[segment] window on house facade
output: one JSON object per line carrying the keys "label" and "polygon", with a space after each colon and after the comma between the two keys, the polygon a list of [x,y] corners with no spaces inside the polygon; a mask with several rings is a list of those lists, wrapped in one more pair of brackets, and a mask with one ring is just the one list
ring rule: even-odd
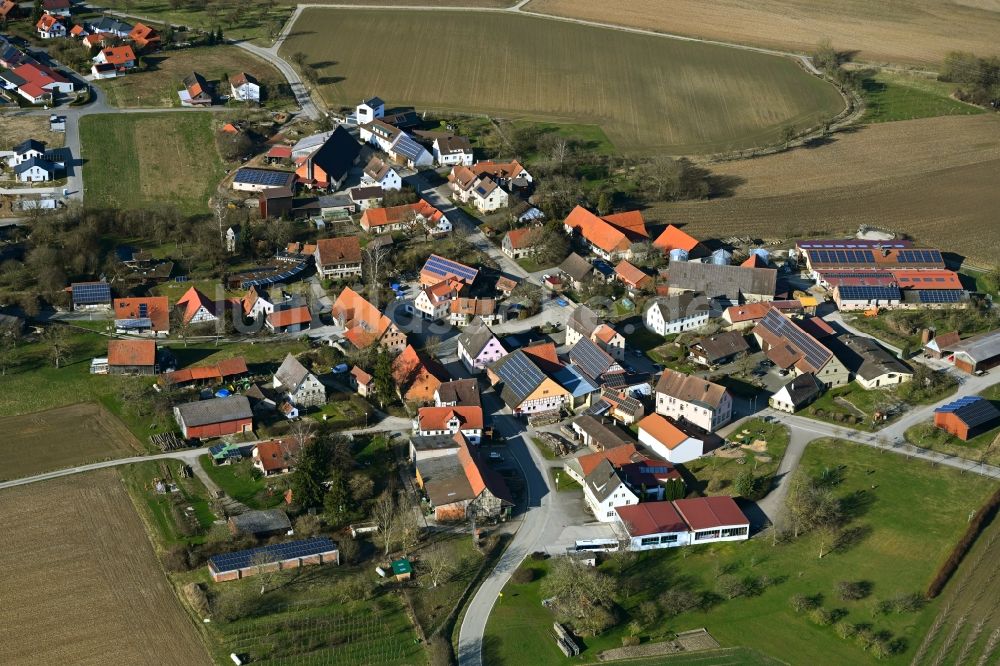
{"label": "window on house facade", "polygon": [[659,542],[659,537],[646,537],[642,538],[640,543],[642,546],[646,546],[657,545]]}
{"label": "window on house facade", "polygon": [[678,539],[678,537],[675,533],[670,535],[665,535],[660,538],[660,543],[675,543]]}
{"label": "window on house facade", "polygon": [[695,537],[695,541],[699,541],[707,539],[718,538],[720,533],[720,530],[707,530],[700,532],[696,532]]}
{"label": "window on house facade", "polygon": [[736,528],[727,528],[722,530],[722,537],[728,537],[743,536],[747,534],[748,530],[748,526],[743,526]]}

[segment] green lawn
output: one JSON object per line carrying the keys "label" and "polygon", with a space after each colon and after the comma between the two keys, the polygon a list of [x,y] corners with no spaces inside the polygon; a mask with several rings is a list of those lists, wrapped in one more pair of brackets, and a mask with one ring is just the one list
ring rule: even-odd
{"label": "green lawn", "polygon": [[558,492],[581,490],[582,486],[576,481],[564,472],[555,468],[549,468],[549,475],[557,489]]}
{"label": "green lawn", "polygon": [[[843,100],[833,86],[804,72],[791,59],[725,48],[715,45],[674,40],[511,13],[492,15],[488,21],[470,12],[347,10],[307,7],[280,49],[286,59],[299,52],[305,55],[304,66],[317,69],[319,92],[331,106],[352,105],[371,91],[373,71],[380,72],[377,83],[381,96],[389,105],[412,104],[416,109],[452,113],[484,113],[507,119],[571,126],[564,130],[609,149],[598,128],[617,151],[639,154],[700,154],[731,150],[779,141],[783,126],[814,127],[843,110]],[[448,34],[452,39],[411,42],[397,38],[401,34]],[[503,72],[503,83],[496,85],[481,76],[467,76],[478,69]]]}
{"label": "green lawn", "polygon": [[435,588],[428,579],[429,571],[420,563],[420,556],[428,551],[424,548],[416,553],[415,577],[424,579],[424,583],[418,590],[411,590],[409,594],[416,617],[426,635],[430,635],[437,630],[452,611],[465,588],[470,584],[481,566],[484,556],[473,544],[471,536],[464,534],[451,534],[439,539],[431,548],[440,548],[455,566],[453,572],[443,578]]}
{"label": "green lawn", "polygon": [[[793,596],[822,594],[825,609],[843,611],[846,623],[871,625],[875,631],[885,631],[901,641],[902,652],[884,662],[907,665],[941,604],[934,601],[918,612],[886,615],[873,613],[875,602],[906,593],[920,592],[964,529],[970,511],[977,509],[994,488],[996,482],[840,441],[820,440],[808,445],[801,468],[814,475],[826,468],[839,468],[840,482],[833,490],[845,503],[852,518],[847,528],[857,530],[858,541],[819,558],[818,538],[809,534],[774,546],[766,536],[744,542],[681,548],[639,554],[617,581],[622,620],[616,628],[599,637],[583,638],[587,648],[580,660],[565,659],[550,638],[552,615],[541,605],[540,584],[508,585],[490,618],[486,634],[486,662],[496,666],[530,663],[562,664],[595,662],[598,651],[619,646],[629,620],[638,617],[638,605],[676,587],[697,594],[714,593],[718,576],[723,572],[745,579],[770,578],[770,584],[759,595],[712,602],[707,610],[691,611],[643,625],[640,635],[643,641],[661,640],[671,632],[705,627],[725,647],[743,646],[791,664],[854,664],[875,662],[854,642],[839,638],[831,626],[818,626],[794,611],[789,601]],[[860,601],[841,601],[834,587],[841,580],[869,581],[872,595]],[[545,572],[549,562],[528,561],[526,565]],[[617,566],[609,561],[600,567],[613,576]]]}
{"label": "green lawn", "polygon": [[949,310],[914,310],[881,312],[877,317],[866,317],[859,314],[845,316],[845,320],[854,327],[900,349],[908,347],[915,352],[921,349],[920,341],[921,329],[928,328],[942,333],[957,330],[963,338],[1000,326],[1000,317],[994,314],[984,313],[972,308]]}
{"label": "green lawn", "polygon": [[82,145],[83,173],[86,183],[88,205],[96,207],[125,208],[143,208],[167,205],[175,206],[184,214],[208,213],[208,202],[225,174],[213,137],[213,118],[210,112],[188,111],[169,113],[92,115],[82,119],[80,125]]}
{"label": "green lawn", "polygon": [[[122,480],[140,516],[146,524],[152,540],[158,548],[164,549],[176,544],[196,544],[204,542],[216,518],[212,510],[205,487],[197,477],[183,478],[180,469],[182,465],[179,461],[150,461],[119,467]],[[178,492],[161,494],[155,491],[155,481],[167,479],[178,485]]]}
{"label": "green lawn", "polygon": [[556,460],[558,457],[546,443],[539,439],[534,437],[529,438],[542,456],[547,460]]}
{"label": "green lawn", "polygon": [[[533,122],[522,120],[518,120],[511,123],[516,127],[524,127],[529,126],[537,128],[543,134],[555,134],[565,139],[579,143],[585,151],[602,155],[610,155],[615,153],[615,147],[599,125],[583,124]],[[526,162],[530,163],[535,161],[542,156],[535,154],[525,155]]]}
{"label": "green lawn", "polygon": [[[855,382],[849,384],[826,391],[823,395],[803,411],[803,415],[838,425],[868,430],[872,430],[872,418],[879,400],[888,398],[888,390],[866,390]],[[856,408],[852,409],[845,402]]]}
{"label": "green lawn", "polygon": [[758,440],[766,441],[766,451],[757,453],[745,448],[743,456],[734,458],[719,456],[705,456],[679,466],[684,471],[689,493],[705,495],[737,495],[732,484],[736,477],[747,469],[752,471],[755,481],[754,500],[766,494],[788,446],[789,436],[787,428],[781,424],[764,422],[760,419],[750,419],[727,437],[728,441],[749,445]]}
{"label": "green lawn", "polygon": [[255,509],[275,508],[284,502],[282,494],[287,485],[288,479],[281,476],[269,479],[257,475],[249,460],[244,460],[237,463],[225,465],[214,465],[210,455],[204,455],[199,458],[199,462],[210,478],[229,496]]}
{"label": "green lawn", "polygon": [[882,71],[863,81],[863,92],[867,107],[863,120],[869,122],[884,122],[950,115],[972,115],[984,113],[984,109],[961,102],[950,97],[955,85],[917,75],[899,72]]}
{"label": "green lawn", "polygon": [[229,9],[217,2],[185,3],[179,4],[166,0],[104,0],[100,6],[159,21],[206,30],[222,27],[225,38],[235,40],[249,39],[268,46],[272,43],[270,35],[278,32],[291,13],[293,8],[286,3],[232,3]]}

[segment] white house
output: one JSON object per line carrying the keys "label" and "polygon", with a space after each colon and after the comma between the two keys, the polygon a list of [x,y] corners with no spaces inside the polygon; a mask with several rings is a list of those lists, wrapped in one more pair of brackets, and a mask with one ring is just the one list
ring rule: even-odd
{"label": "white house", "polygon": [[363,185],[376,185],[387,191],[392,190],[400,190],[402,186],[402,181],[400,176],[396,170],[377,156],[373,156],[364,169],[361,181]]}
{"label": "white house", "polygon": [[359,135],[361,140],[385,152],[389,150],[398,137],[404,133],[401,130],[377,118],[369,122],[360,124],[359,131]]}
{"label": "white house", "polygon": [[283,389],[292,404],[299,407],[320,406],[326,403],[326,390],[324,384],[313,374],[306,369],[290,352],[274,375],[272,386],[276,389]]}
{"label": "white house", "polygon": [[657,414],[649,414],[638,423],[639,430],[638,435],[640,442],[644,444],[660,457],[672,463],[684,463],[701,457],[704,453],[704,443],[699,439],[690,436],[678,428],[661,415]]}
{"label": "white house", "polygon": [[230,78],[231,95],[233,99],[246,102],[259,103],[261,99],[261,90],[259,82],[251,75],[245,72],[240,72]]}
{"label": "white house", "polygon": [[482,213],[486,213],[506,208],[509,204],[509,196],[506,191],[500,188],[498,184],[488,177],[485,177],[477,180],[470,192],[468,200]]}
{"label": "white house", "polygon": [[39,37],[43,39],[62,38],[66,37],[67,33],[67,29],[57,16],[50,14],[43,14],[39,19],[36,25],[36,29]]}
{"label": "white house", "polygon": [[676,421],[685,420],[706,431],[713,432],[730,421],[732,416],[732,396],[725,387],[703,378],[666,369],[656,384],[656,413],[672,418]]}
{"label": "white house", "polygon": [[458,165],[473,166],[473,147],[467,138],[455,136],[437,137],[433,143],[433,153],[436,163],[443,166],[454,166]]}
{"label": "white house", "polygon": [[357,209],[363,211],[372,208],[381,207],[383,203],[385,190],[381,187],[377,185],[371,185],[367,186],[360,186],[349,189],[349,195],[352,202],[356,205]]}
{"label": "white house", "polygon": [[274,312],[274,304],[269,299],[266,293],[262,291],[258,291],[256,287],[251,286],[242,301],[244,316],[253,319],[258,319],[265,318]]}
{"label": "white house", "polygon": [[403,164],[411,168],[428,167],[433,165],[434,157],[421,145],[404,132],[400,131],[398,135],[391,145],[386,151],[392,160],[400,164]]}
{"label": "white house", "polygon": [[20,163],[14,169],[18,182],[47,182],[55,179],[59,168],[54,164],[42,158],[31,158],[26,161]]}
{"label": "white house", "polygon": [[617,520],[629,541],[628,551],[641,551],[690,545],[690,535],[688,526],[671,501],[656,501],[618,507],[615,510]]}
{"label": "white house", "polygon": [[644,315],[644,321],[647,328],[661,336],[666,336],[700,328],[708,323],[710,306],[707,300],[701,294],[685,293],[673,297],[656,299],[648,306]]}
{"label": "white house", "polygon": [[825,387],[812,373],[805,373],[795,377],[770,396],[768,403],[774,409],[790,413],[794,413],[812,402],[821,395]]}
{"label": "white house", "polygon": [[631,505],[639,504],[639,498],[629,487],[619,473],[606,458],[594,468],[584,479],[583,487],[586,504],[597,520],[601,522],[614,522],[617,516],[616,508]]}
{"label": "white house", "polygon": [[413,434],[419,436],[453,435],[461,431],[471,444],[479,444],[482,440],[484,425],[483,409],[478,406],[436,406],[420,408],[416,417],[413,422]]}
{"label": "white house", "polygon": [[378,118],[384,118],[385,104],[378,96],[364,100],[356,106],[356,116],[358,125],[369,123]]}
{"label": "white house", "polygon": [[426,318],[433,320],[445,319],[448,315],[452,297],[457,296],[457,291],[454,285],[446,280],[434,285],[422,288],[414,300],[414,309]]}

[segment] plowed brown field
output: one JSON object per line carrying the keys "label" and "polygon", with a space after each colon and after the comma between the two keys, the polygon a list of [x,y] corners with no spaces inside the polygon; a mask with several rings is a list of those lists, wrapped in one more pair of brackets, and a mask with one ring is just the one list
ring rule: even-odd
{"label": "plowed brown field", "polygon": [[4,516],[3,544],[0,550],[0,628],[0,663],[10,665],[39,664],[64,664],[106,666],[149,664],[187,666],[211,663],[194,627],[161,570],[141,522],[114,469],[0,491],[0,515]]}
{"label": "plowed brown field", "polygon": [[909,0],[905,2],[889,2],[874,0],[721,0],[632,0],[614,3],[603,0],[532,0],[523,10],[722,41],[805,52],[811,50],[822,38],[830,38],[836,49],[858,51],[858,58],[876,62],[897,62],[923,65],[936,64],[950,50],[970,50],[981,55],[997,54],[1000,31],[1000,4],[994,0]]}
{"label": "plowed brown field", "polygon": [[748,235],[770,238],[854,232],[861,223],[886,227],[912,235],[916,240],[967,256],[973,263],[990,267],[996,260],[996,239],[1000,233],[1000,187],[996,186],[1000,165],[1000,118],[992,115],[945,117],[877,124],[835,136],[828,145],[749,160],[711,165],[712,173],[738,181],[733,197],[658,205],[648,212],[649,219],[686,225],[685,230],[700,238]]}

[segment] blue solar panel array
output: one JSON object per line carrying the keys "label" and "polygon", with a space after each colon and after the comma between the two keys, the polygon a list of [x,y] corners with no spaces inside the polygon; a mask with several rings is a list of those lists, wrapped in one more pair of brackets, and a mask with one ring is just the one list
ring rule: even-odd
{"label": "blue solar panel array", "polygon": [[260,185],[278,187],[286,185],[289,181],[289,177],[294,175],[290,172],[250,168],[239,168],[234,178],[234,182],[252,185]]}
{"label": "blue solar panel array", "polygon": [[955,413],[970,428],[980,426],[1000,419],[1000,411],[988,400],[979,396],[964,396],[964,397],[935,409],[935,413]]}
{"label": "blue solar panel array", "polygon": [[897,254],[897,261],[901,264],[943,264],[943,259],[940,251],[935,249],[902,249]]}
{"label": "blue solar panel array", "polygon": [[809,255],[812,262],[827,264],[873,264],[875,260],[873,251],[864,249],[858,250],[844,249],[846,250],[810,250]]}
{"label": "blue solar panel array", "polygon": [[255,558],[258,554],[263,554],[272,562],[276,562],[315,555],[321,553],[337,550],[336,546],[330,539],[323,537],[317,537],[308,539],[276,544],[218,555],[209,558],[209,562],[212,569],[219,573],[248,568],[256,565]]}
{"label": "blue solar panel array", "polygon": [[851,300],[885,301],[894,300],[898,301],[901,297],[900,291],[897,287],[887,286],[850,286],[842,285],[837,288],[839,294],[842,299]]}
{"label": "blue solar panel array", "polygon": [[392,147],[392,151],[402,155],[411,161],[415,161],[425,152],[424,148],[410,138],[406,135],[401,135]]}
{"label": "blue solar panel array", "polygon": [[294,281],[300,279],[312,261],[312,256],[305,261],[301,262],[285,272],[267,277],[251,280],[246,280],[241,283],[242,289],[248,289],[252,286],[256,288],[268,287],[277,284],[282,284]]}
{"label": "blue solar panel array", "polygon": [[431,255],[427,260],[423,268],[423,270],[439,275],[443,278],[449,275],[453,275],[466,282],[472,283],[478,274],[478,270],[457,262],[435,255]]}
{"label": "blue solar panel array", "polygon": [[588,338],[581,338],[570,351],[570,360],[592,379],[600,379],[602,375],[612,369],[617,364],[611,357]]}
{"label": "blue solar panel array", "polygon": [[871,248],[888,248],[892,249],[907,248],[913,244],[909,241],[889,241],[854,239],[847,239],[843,240],[827,240],[799,241],[798,246],[802,249],[848,249]]}
{"label": "blue solar panel array", "polygon": [[772,309],[761,321],[760,325],[777,337],[783,339],[785,343],[792,345],[800,353],[811,367],[818,370],[824,366],[829,359],[833,356],[832,352],[823,346],[788,319],[783,316],[777,311]]}
{"label": "blue solar panel array", "polygon": [[111,301],[111,294],[110,287],[107,283],[99,282],[94,283],[76,283],[72,285],[72,300],[75,305],[90,305],[107,303]]}
{"label": "blue solar panel array", "polygon": [[965,293],[961,290],[916,290],[919,301],[923,303],[956,303],[962,301]]}
{"label": "blue solar panel array", "polygon": [[828,282],[846,279],[850,279],[893,280],[893,274],[887,271],[822,271],[822,278]]}
{"label": "blue solar panel array", "polygon": [[520,350],[516,350],[515,352],[505,357],[495,370],[496,373],[504,383],[506,388],[512,391],[518,398],[522,400],[532,393],[544,380],[545,376],[531,360]]}
{"label": "blue solar panel array", "polygon": [[115,326],[120,329],[130,329],[140,330],[150,328],[153,326],[150,318],[136,318],[134,319],[128,319],[118,320],[115,322]]}

